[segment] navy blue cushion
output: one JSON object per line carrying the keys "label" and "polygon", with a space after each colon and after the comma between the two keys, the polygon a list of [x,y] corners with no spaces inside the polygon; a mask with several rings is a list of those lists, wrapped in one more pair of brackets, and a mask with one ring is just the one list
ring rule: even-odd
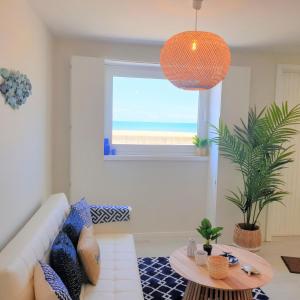
{"label": "navy blue cushion", "polygon": [[71,206],[71,209],[73,209],[77,211],[83,221],[84,225],[87,227],[91,227],[93,224],[90,210],[90,206],[85,199],[86,198],[82,198],[82,199]]}
{"label": "navy blue cushion", "polygon": [[52,246],[50,254],[50,265],[58,275],[61,279],[67,288],[72,299],[73,300],[79,300],[81,290],[81,286],[84,280],[82,272],[76,251],[73,244],[69,238],[64,232],[60,232],[56,238]]}
{"label": "navy blue cushion", "polygon": [[82,229],[84,225],[84,223],[78,212],[74,209],[71,208],[71,210],[68,216],[63,225],[62,231],[65,232],[73,243],[74,247],[77,248],[77,246],[80,234]]}

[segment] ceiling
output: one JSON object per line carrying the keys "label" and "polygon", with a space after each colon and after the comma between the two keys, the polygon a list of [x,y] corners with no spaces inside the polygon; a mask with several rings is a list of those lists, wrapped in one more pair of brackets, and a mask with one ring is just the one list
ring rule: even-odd
{"label": "ceiling", "polygon": [[[192,0],[62,0],[29,0],[37,12],[55,34],[61,36],[83,37],[97,39],[108,39],[149,43],[161,43],[174,34],[179,32],[194,29],[195,13],[192,7]],[[202,9],[199,13],[198,30],[209,31],[219,34],[228,42],[231,47],[254,48],[269,48],[281,50],[300,49],[300,0],[204,0]]]}

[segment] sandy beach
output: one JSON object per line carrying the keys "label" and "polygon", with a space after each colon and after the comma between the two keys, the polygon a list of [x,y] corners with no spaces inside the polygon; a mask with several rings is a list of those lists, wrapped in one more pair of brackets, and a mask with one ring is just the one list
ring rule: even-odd
{"label": "sandy beach", "polygon": [[192,145],[192,138],[195,134],[194,133],[174,132],[149,131],[135,131],[117,130],[112,131],[112,144],[135,144],[140,145],[138,144],[149,145]]}

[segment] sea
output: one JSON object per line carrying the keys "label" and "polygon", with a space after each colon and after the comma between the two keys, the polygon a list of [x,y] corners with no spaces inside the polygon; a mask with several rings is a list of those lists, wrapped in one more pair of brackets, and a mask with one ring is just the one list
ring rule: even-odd
{"label": "sea", "polygon": [[181,123],[153,122],[140,122],[120,121],[113,121],[113,130],[139,131],[148,131],[169,132],[174,132],[193,133],[197,134],[197,123]]}

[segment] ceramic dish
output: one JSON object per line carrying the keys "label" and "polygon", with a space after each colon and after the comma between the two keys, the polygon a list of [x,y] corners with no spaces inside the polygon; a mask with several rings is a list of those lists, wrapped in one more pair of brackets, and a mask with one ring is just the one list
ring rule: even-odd
{"label": "ceramic dish", "polygon": [[227,257],[229,262],[229,266],[233,266],[238,264],[239,262],[238,258],[232,255],[228,252],[224,252],[224,253],[220,255],[222,256]]}

